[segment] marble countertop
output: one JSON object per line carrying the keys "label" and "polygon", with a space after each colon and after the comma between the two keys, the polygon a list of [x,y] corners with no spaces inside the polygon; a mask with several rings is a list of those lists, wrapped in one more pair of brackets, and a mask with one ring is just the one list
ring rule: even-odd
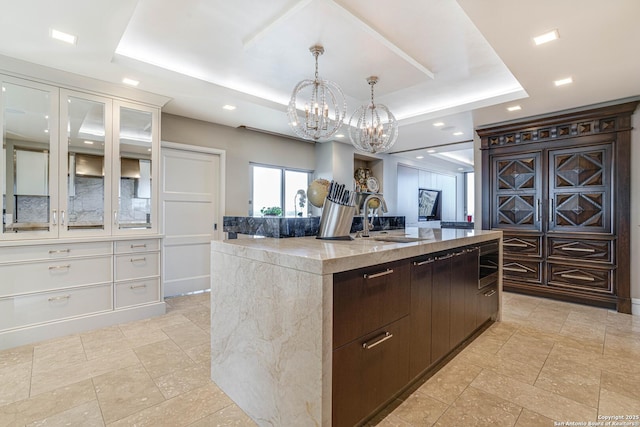
{"label": "marble countertop", "polygon": [[255,237],[211,242],[211,250],[240,257],[316,274],[331,274],[339,272],[451,249],[458,247],[501,238],[502,231],[454,229],[443,229],[407,228],[403,230],[390,231],[382,235],[418,237],[426,239],[408,243],[382,242],[373,239],[383,233],[371,233],[371,238],[356,238],[350,241],[323,240],[312,237],[300,237],[284,239]]}

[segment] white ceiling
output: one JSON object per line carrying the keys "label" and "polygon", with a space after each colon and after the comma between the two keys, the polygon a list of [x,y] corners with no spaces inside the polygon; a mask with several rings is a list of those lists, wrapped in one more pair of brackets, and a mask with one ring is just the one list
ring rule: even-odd
{"label": "white ceiling", "polygon": [[[101,1],[71,0],[0,0],[0,54],[9,57],[121,85],[123,76],[139,80],[139,89],[171,98],[162,111],[235,127],[240,126],[293,136],[287,124],[286,105],[296,82],[313,76],[314,64],[308,47],[320,42],[326,50],[319,60],[320,76],[338,83],[347,96],[348,116],[370,96],[366,76],[379,75],[375,100],[388,106],[400,121],[399,139],[392,150],[414,159],[428,147],[443,146],[437,150],[452,150],[450,144],[473,140],[473,125],[480,125],[640,94],[640,24],[640,1],[632,0],[600,1],[538,0],[534,2],[507,0],[403,0],[399,3],[365,0],[105,0]],[[51,27],[79,36],[75,47],[48,38]],[[557,28],[561,39],[536,48],[531,37]],[[570,75],[575,79],[573,85],[555,88],[552,81]],[[518,103],[523,110],[509,114],[504,107]],[[0,56],[0,68],[9,69],[9,62]],[[234,112],[221,109],[224,104],[236,105]],[[439,120],[446,124],[438,128],[432,125]],[[453,163],[468,168],[464,160]]]}

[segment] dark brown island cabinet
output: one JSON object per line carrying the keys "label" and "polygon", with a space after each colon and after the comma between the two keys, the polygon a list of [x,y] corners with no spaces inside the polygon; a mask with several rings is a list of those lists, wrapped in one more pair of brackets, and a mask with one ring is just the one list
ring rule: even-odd
{"label": "dark brown island cabinet", "polygon": [[619,101],[484,127],[476,130],[481,139],[482,161],[482,229],[503,230],[503,282],[504,290],[611,308],[624,313],[631,313],[630,284],[630,185],[631,116],[637,107],[638,99]]}
{"label": "dark brown island cabinet", "polygon": [[[426,373],[474,333],[477,329],[496,317],[498,310],[498,268],[497,259],[499,241],[489,241],[481,244],[334,274],[333,361],[332,427],[360,425],[369,419],[418,378]],[[484,247],[490,247],[496,258],[485,279],[481,281],[481,253]]]}

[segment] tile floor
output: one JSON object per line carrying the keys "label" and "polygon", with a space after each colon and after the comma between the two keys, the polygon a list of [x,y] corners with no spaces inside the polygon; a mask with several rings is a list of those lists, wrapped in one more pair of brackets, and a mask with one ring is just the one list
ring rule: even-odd
{"label": "tile floor", "polygon": [[[574,423],[597,422],[599,416],[618,415],[631,417],[640,415],[640,316],[623,315],[606,310],[513,294],[504,294],[503,321],[493,325],[437,373],[394,402],[393,410],[370,423],[379,426],[493,426],[540,427]],[[165,316],[120,325],[0,352],[0,426],[248,426],[255,425],[209,378],[209,293],[167,299],[168,312]]]}

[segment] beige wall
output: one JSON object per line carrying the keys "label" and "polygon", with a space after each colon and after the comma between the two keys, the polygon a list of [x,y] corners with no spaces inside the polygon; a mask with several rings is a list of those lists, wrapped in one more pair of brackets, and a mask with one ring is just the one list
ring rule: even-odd
{"label": "beige wall", "polygon": [[225,215],[233,215],[244,216],[248,214],[250,194],[249,169],[249,162],[311,170],[315,169],[315,151],[314,144],[301,142],[291,139],[243,129],[238,129],[179,116],[163,113],[161,125],[161,139],[166,141],[226,150],[226,186]]}

